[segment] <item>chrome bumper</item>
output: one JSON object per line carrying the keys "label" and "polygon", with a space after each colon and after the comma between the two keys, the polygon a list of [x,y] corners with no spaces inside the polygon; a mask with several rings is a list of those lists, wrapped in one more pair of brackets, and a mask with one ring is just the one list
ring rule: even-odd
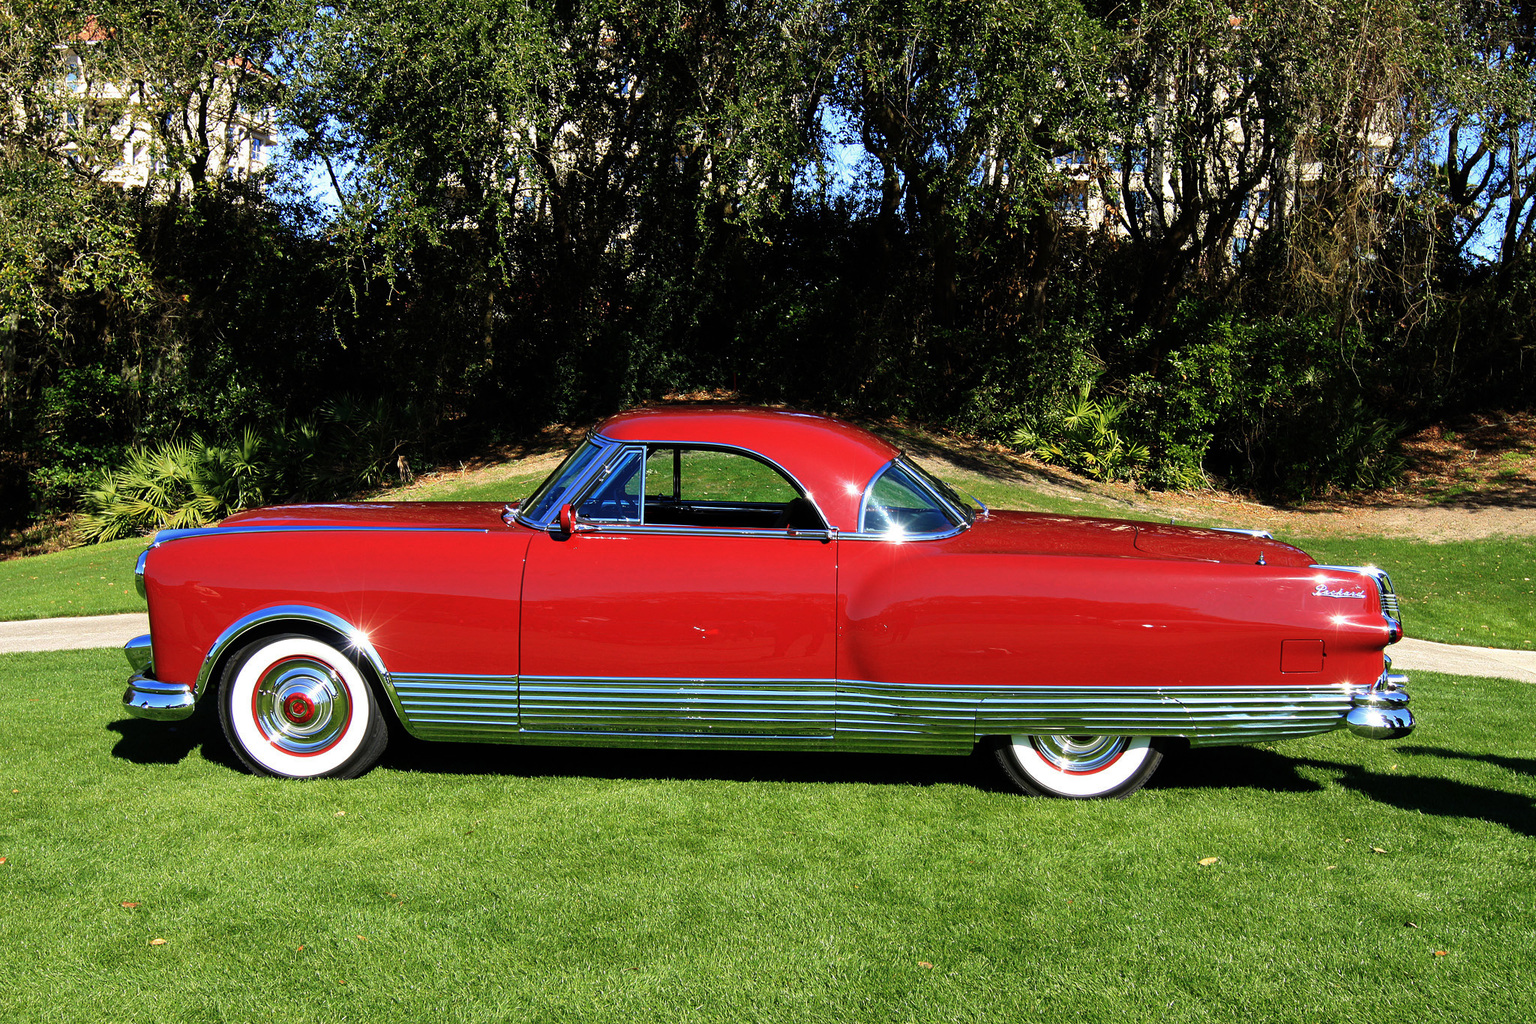
{"label": "chrome bumper", "polygon": [[124,654],[134,672],[130,678],[123,699],[124,709],[133,716],[155,720],[181,720],[190,716],[195,709],[196,699],[191,687],[185,684],[161,682],[153,678],[152,658],[149,634],[130,639],[124,646]]}
{"label": "chrome bumper", "polygon": [[1344,719],[1347,727],[1354,735],[1370,739],[1397,739],[1410,735],[1415,725],[1415,720],[1408,708],[1409,696],[1405,689],[1409,677],[1390,673],[1391,662],[1389,657],[1386,663],[1386,670],[1373,685],[1353,695],[1353,706]]}

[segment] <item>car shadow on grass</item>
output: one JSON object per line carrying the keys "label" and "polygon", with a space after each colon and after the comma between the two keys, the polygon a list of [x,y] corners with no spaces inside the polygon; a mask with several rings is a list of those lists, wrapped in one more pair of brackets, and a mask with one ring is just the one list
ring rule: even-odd
{"label": "car shadow on grass", "polygon": [[[1297,763],[1332,773],[1336,783],[1379,803],[1427,815],[1489,821],[1526,837],[1536,837],[1536,802],[1529,796],[1450,779],[1393,772],[1376,772],[1362,766],[1319,760],[1302,760]],[[1468,759],[1488,760],[1482,756],[1420,747],[1420,752]]]}
{"label": "car shadow on grass", "polygon": [[815,782],[923,786],[956,784],[998,789],[989,775],[990,761],[983,761],[979,755],[970,757],[777,751],[628,749],[425,742],[409,737],[393,738],[380,764],[385,769],[443,775],[497,775],[531,777],[582,777],[615,780],[696,780],[753,782]]}
{"label": "car shadow on grass", "polygon": [[[988,749],[979,749],[968,756],[772,751],[728,751],[596,748],[430,743],[403,736],[393,740],[380,765],[387,769],[435,774],[489,774],[528,777],[584,777],[617,780],[718,780],[748,782],[844,783],[912,786],[961,785],[989,792],[1014,793]],[[1281,792],[1314,792],[1323,787],[1296,773],[1297,762],[1273,751],[1237,747],[1171,752],[1149,783],[1148,789],[1252,789]]]}
{"label": "car shadow on grass", "polygon": [[120,735],[111,752],[113,757],[142,765],[177,765],[196,750],[208,761],[238,771],[245,770],[225,740],[215,717],[199,709],[191,718],[176,722],[168,722],[128,718],[107,723],[105,729]]}
{"label": "car shadow on grass", "polygon": [[1410,745],[1396,748],[1404,753],[1421,756],[1432,756],[1458,760],[1475,761],[1492,765],[1521,774],[1536,776],[1536,759],[1528,758],[1514,758],[1491,754],[1477,754],[1435,747],[1415,746]]}
{"label": "car shadow on grass", "polygon": [[1250,746],[1221,746],[1223,747],[1174,749],[1167,753],[1146,788],[1152,790],[1253,789],[1275,792],[1305,793],[1321,791],[1322,785],[1299,774],[1297,768],[1302,762],[1281,752]]}

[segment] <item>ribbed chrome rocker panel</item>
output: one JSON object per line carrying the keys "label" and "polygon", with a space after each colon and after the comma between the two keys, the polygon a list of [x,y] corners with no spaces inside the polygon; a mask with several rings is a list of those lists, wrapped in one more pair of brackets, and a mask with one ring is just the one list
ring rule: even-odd
{"label": "ribbed chrome rocker panel", "polygon": [[630,737],[648,735],[721,739],[728,737],[777,737],[830,740],[833,734],[835,701],[832,681],[733,679],[720,680],[523,677],[520,698],[521,725],[525,734],[543,732],[595,734],[620,733]]}
{"label": "ribbed chrome rocker panel", "polygon": [[490,742],[516,742],[518,730],[518,680],[509,676],[489,676],[402,674],[395,673],[389,677],[398,712],[408,731],[421,739]]}

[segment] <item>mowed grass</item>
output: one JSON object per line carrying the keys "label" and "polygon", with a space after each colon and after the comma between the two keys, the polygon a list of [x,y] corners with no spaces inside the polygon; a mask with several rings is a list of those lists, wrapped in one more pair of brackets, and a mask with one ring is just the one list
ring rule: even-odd
{"label": "mowed grass", "polygon": [[39,618],[92,615],[145,611],[145,604],[137,592],[133,577],[135,562],[147,543],[147,538],[133,538],[0,562],[0,621]]}
{"label": "mowed grass", "polygon": [[733,753],[615,752],[401,743],[363,780],[303,784],[253,778],[231,768],[223,748],[190,726],[125,720],[118,703],[126,667],[115,651],[0,656],[0,859],[0,1017],[20,1021],[1000,1021],[1516,1021],[1536,1018],[1536,723],[1525,684],[1414,674],[1419,733],[1393,744],[1335,734],[1261,748],[1225,748],[1170,756],[1150,788],[1124,802],[1076,803],[1025,799],[993,788],[996,777],[980,759]]}

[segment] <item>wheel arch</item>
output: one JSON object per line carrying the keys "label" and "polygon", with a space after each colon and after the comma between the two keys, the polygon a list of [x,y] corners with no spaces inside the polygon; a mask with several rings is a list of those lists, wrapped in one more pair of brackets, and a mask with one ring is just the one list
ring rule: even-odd
{"label": "wheel arch", "polygon": [[229,662],[240,649],[257,640],[281,634],[298,633],[332,645],[353,658],[359,669],[399,720],[399,709],[387,669],[365,632],[332,612],[306,605],[279,605],[256,610],[242,617],[224,630],[209,649],[200,668],[195,689],[199,702],[222,677]]}

